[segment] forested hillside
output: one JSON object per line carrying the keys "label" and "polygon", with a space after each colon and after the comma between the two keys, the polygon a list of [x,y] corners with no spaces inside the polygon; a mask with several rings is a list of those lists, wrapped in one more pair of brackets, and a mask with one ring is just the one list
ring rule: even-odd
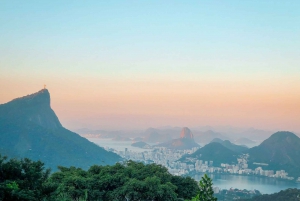
{"label": "forested hillside", "polygon": [[295,189],[289,189],[283,190],[277,193],[271,194],[267,194],[255,197],[254,197],[251,199],[243,200],[246,201],[299,201],[300,199],[300,189],[293,188]]}
{"label": "forested hillside", "polygon": [[155,164],[145,165],[141,163],[130,161],[123,163],[118,163],[112,166],[101,166],[95,165],[86,170],[74,167],[58,167],[59,171],[50,175],[50,170],[44,168],[44,164],[40,161],[36,162],[26,159],[19,160],[15,159],[8,159],[0,155],[0,201],[15,201],[19,200],[26,201],[72,201],[76,200],[95,201],[147,201],[151,200],[160,201],[173,201],[191,199],[197,195],[200,191],[196,181],[189,177],[174,176],[169,173],[166,168]]}

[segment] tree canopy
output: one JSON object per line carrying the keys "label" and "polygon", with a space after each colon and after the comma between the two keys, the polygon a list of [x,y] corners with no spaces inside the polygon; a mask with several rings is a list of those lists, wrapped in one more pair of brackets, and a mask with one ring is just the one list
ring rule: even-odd
{"label": "tree canopy", "polygon": [[0,155],[0,200],[5,201],[16,201],[20,200],[25,201],[80,201],[151,201],[173,201],[189,199],[196,196],[199,192],[199,188],[196,181],[189,177],[183,177],[171,175],[165,167],[155,164],[146,164],[130,161],[109,166],[101,166],[95,165],[86,170],[74,167],[65,167],[59,166],[58,171],[50,175],[50,170],[44,168],[44,164],[39,161],[35,162],[25,158],[20,160],[14,159],[8,159]]}

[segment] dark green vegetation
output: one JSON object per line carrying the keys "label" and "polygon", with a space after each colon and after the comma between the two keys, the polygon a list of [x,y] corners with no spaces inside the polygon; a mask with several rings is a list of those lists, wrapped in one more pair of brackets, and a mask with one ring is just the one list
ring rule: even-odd
{"label": "dark green vegetation", "polygon": [[243,189],[245,190],[238,189],[234,189],[230,188],[232,189],[224,189],[219,192],[220,193],[215,194],[216,198],[218,198],[219,201],[232,201],[237,200],[242,201],[240,200],[250,199],[254,197],[254,196],[258,196],[262,194],[257,190],[249,190]]}
{"label": "dark green vegetation", "polygon": [[253,162],[264,163],[270,164],[265,169],[280,170],[284,170],[289,173],[289,176],[298,177],[300,176],[300,138],[294,134],[290,132],[277,132],[270,137],[264,141],[258,146],[252,148],[248,150],[249,156],[250,154],[249,161],[249,167],[254,168],[258,166],[253,165]]}
{"label": "dark green vegetation", "polygon": [[199,189],[200,187],[199,193],[190,201],[217,201],[217,198],[214,197],[214,192],[212,186],[213,184],[211,179],[205,174],[202,178],[199,183]]}
{"label": "dark green vegetation", "polygon": [[240,145],[236,145],[232,143],[228,140],[224,140],[224,141],[218,138],[214,138],[216,139],[212,140],[212,142],[216,142],[221,144],[225,147],[235,152],[241,153],[246,151],[249,149],[245,146]]}
{"label": "dark green vegetation", "polygon": [[246,201],[299,201],[300,199],[300,189],[285,189],[287,190],[283,190],[277,193],[271,194],[262,195],[254,197],[251,199],[243,200]]}
{"label": "dark green vegetation", "polygon": [[62,127],[56,115],[50,106],[50,93],[45,89],[34,94],[13,100],[5,104],[0,104],[0,153],[8,156],[21,158],[26,157],[35,160],[40,160],[45,162],[45,166],[54,169],[59,165],[68,166],[77,166],[86,169],[92,165],[97,164],[113,164],[122,159],[119,156],[111,152],[107,152],[102,148],[94,144],[74,133]]}
{"label": "dark green vegetation", "polygon": [[82,200],[93,201],[139,201],[148,201],[152,200],[159,201],[175,201],[179,200],[190,199],[199,193],[199,188],[196,181],[189,177],[184,177],[174,176],[169,173],[166,168],[156,164],[146,165],[130,161],[122,164],[118,163],[112,166],[101,166],[95,165],[86,171],[80,168],[70,167],[71,168],[59,167],[59,171],[49,176],[49,170],[45,170],[41,162],[34,162],[28,159],[20,160],[13,159],[8,160],[0,155],[0,200],[5,201],[15,201],[19,200],[26,201],[64,201]]}
{"label": "dark green vegetation", "polygon": [[34,162],[28,159],[17,160],[15,159],[7,160],[7,158],[0,155],[0,201],[16,201],[20,200],[29,201],[29,200],[36,201],[41,200],[50,196],[54,192],[55,188],[52,184],[47,182],[51,170],[45,170],[43,162]]}
{"label": "dark green vegetation", "polygon": [[198,150],[192,154],[188,155],[185,155],[179,160],[184,162],[188,162],[192,160],[199,160],[208,161],[212,160],[214,164],[214,166],[220,166],[221,163],[227,163],[231,164],[237,162],[237,159],[238,153],[231,150],[225,147],[222,144],[215,142],[208,144]]}

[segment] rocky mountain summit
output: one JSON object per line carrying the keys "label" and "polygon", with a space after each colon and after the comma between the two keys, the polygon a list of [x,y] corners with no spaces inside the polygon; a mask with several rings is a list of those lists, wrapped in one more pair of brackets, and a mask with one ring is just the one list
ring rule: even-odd
{"label": "rocky mountain summit", "polygon": [[193,133],[191,131],[188,127],[183,127],[181,133],[180,134],[180,138],[194,139]]}
{"label": "rocky mountain summit", "polygon": [[180,138],[176,139],[174,139],[170,141],[163,143],[162,143],[156,146],[163,147],[165,147],[171,149],[177,149],[182,150],[187,149],[191,149],[194,147],[200,147],[200,145],[195,142],[193,136],[193,134],[189,128],[185,127],[181,129]]}
{"label": "rocky mountain summit", "polygon": [[75,133],[72,132],[63,127],[55,113],[50,106],[50,93],[46,88],[36,93],[15,99],[7,103],[0,105],[0,154],[12,157],[22,158],[26,157],[35,160],[41,160],[45,163],[46,167],[51,167],[52,169],[56,169],[58,165],[67,166],[75,166],[85,168],[95,164],[113,164],[122,159],[119,156],[111,152],[107,152],[102,148]]}

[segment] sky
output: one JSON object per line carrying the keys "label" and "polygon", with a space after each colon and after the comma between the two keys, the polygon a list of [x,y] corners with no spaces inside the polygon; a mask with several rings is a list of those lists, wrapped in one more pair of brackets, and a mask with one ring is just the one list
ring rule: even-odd
{"label": "sky", "polygon": [[37,92],[46,84],[51,96],[51,105],[65,127],[72,129],[85,127],[95,129],[143,129],[148,127],[171,126],[206,126],[227,125],[241,127],[253,127],[262,129],[300,131],[300,1],[261,0],[193,1],[66,1],[2,0],[0,4],[0,103],[6,103],[14,98]]}

